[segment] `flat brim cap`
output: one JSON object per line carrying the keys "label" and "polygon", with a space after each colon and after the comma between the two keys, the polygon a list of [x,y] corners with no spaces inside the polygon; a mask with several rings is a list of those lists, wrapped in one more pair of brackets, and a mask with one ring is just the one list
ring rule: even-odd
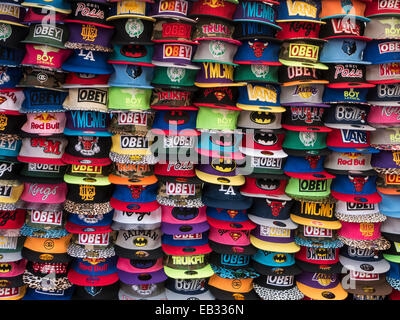
{"label": "flat brim cap", "polygon": [[328,66],[324,64],[319,62],[319,57],[322,43],[318,41],[306,40],[294,40],[289,42],[283,42],[279,56],[279,61],[284,65],[290,67],[307,67],[319,69],[324,70],[328,70]]}
{"label": "flat brim cap", "polygon": [[235,246],[218,243],[213,241],[209,240],[209,244],[212,250],[215,252],[223,254],[235,254],[248,255],[252,255],[256,253],[257,251],[257,247],[256,249],[253,245],[239,246]]}
{"label": "flat brim cap", "polygon": [[390,265],[388,261],[384,259],[380,259],[379,261],[364,261],[353,259],[340,255],[339,256],[339,260],[342,265],[347,269],[356,272],[365,272],[382,274],[390,270]]}

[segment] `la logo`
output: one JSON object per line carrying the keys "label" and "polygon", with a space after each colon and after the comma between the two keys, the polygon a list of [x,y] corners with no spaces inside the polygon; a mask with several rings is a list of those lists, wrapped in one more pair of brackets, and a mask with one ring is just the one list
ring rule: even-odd
{"label": "la logo", "polygon": [[88,60],[95,61],[93,54],[93,51],[88,50],[86,54],[85,54],[83,49],[81,49],[79,54],[78,55],[85,58],[82,59]]}
{"label": "la logo", "polygon": [[[220,192],[224,192],[225,195],[231,195],[235,196],[236,194],[234,190],[233,186],[230,186],[220,185],[220,189],[219,190]],[[227,187],[227,189],[224,188]]]}

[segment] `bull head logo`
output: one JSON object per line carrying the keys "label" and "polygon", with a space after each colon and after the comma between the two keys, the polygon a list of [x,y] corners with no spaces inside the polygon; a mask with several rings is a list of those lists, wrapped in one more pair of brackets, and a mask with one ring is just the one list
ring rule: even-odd
{"label": "bull head logo", "polygon": [[260,58],[262,55],[265,48],[267,48],[268,44],[268,42],[265,43],[261,42],[254,42],[248,41],[249,47],[253,49],[255,57]]}
{"label": "bull head logo", "polygon": [[133,199],[137,199],[139,198],[141,193],[145,188],[145,187],[138,185],[129,185],[128,188],[130,189],[131,193]]}
{"label": "bull head logo", "polygon": [[308,156],[304,158],[307,160],[308,160],[310,165],[311,169],[316,169],[319,161],[320,160],[320,156]]}
{"label": "bull head logo", "polygon": [[281,209],[286,205],[286,201],[281,202],[279,201],[271,201],[268,199],[266,199],[266,203],[270,206],[271,210],[273,216],[279,216]]}
{"label": "bull head logo", "polygon": [[362,191],[365,184],[368,180],[369,177],[355,177],[348,175],[350,176],[348,176],[350,180],[354,185],[356,192],[360,192]]}

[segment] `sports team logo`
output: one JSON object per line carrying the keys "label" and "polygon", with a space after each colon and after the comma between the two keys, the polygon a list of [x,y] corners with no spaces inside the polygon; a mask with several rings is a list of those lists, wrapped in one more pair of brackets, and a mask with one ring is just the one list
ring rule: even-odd
{"label": "sports team logo", "polygon": [[144,27],[143,22],[139,19],[128,19],[125,24],[125,30],[127,34],[128,34],[130,38],[139,38],[139,36],[143,33],[144,29]]}
{"label": "sports team logo", "polygon": [[269,72],[269,66],[267,65],[251,65],[251,70],[254,75],[258,78],[263,78],[265,79]]}
{"label": "sports team logo", "polygon": [[1,23],[0,26],[0,41],[4,41],[4,42],[10,37],[12,33],[12,29],[10,25],[5,23]]}
{"label": "sports team logo", "polygon": [[248,43],[249,47],[253,50],[254,54],[255,57],[260,58],[263,54],[264,50],[267,48],[269,43],[267,42],[254,42],[248,41]]}
{"label": "sports team logo", "polygon": [[362,177],[354,177],[350,175],[348,177],[349,179],[353,184],[356,191],[357,192],[362,192],[363,189],[365,184],[368,180],[369,178],[368,176]]}
{"label": "sports team logo", "polygon": [[219,58],[223,56],[225,54],[226,50],[226,46],[224,42],[220,41],[211,41],[209,45],[209,50],[210,52],[214,58]]}
{"label": "sports team logo", "polygon": [[168,67],[167,70],[167,75],[169,79],[173,82],[177,82],[180,83],[181,81],[185,76],[186,71],[185,70],[184,68]]}
{"label": "sports team logo", "polygon": [[351,55],[355,53],[357,49],[356,42],[353,40],[344,40],[342,46],[342,51],[346,54],[350,56]]}
{"label": "sports team logo", "polygon": [[91,42],[94,42],[96,39],[98,35],[98,30],[96,26],[92,25],[83,24],[82,27],[81,35],[83,40]]}
{"label": "sports team logo", "polygon": [[301,142],[305,147],[309,147],[314,146],[317,140],[317,134],[314,132],[299,132],[299,138]]}
{"label": "sports team logo", "polygon": [[79,136],[78,138],[78,142],[75,146],[75,150],[85,156],[92,156],[100,152],[100,148],[98,144],[99,137],[91,136]]}

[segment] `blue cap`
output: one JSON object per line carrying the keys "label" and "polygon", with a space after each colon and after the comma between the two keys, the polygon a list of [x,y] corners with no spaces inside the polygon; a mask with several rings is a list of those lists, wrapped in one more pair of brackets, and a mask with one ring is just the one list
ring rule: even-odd
{"label": "blue cap", "polygon": [[273,110],[273,107],[280,107],[280,101],[279,97],[280,93],[280,86],[272,84],[253,83],[249,83],[245,86],[239,87],[239,96],[237,102],[237,106],[254,106],[259,107],[260,111],[266,111]]}
{"label": "blue cap", "polygon": [[119,63],[134,64],[145,66],[154,66],[152,63],[152,59],[153,55],[154,47],[153,45],[143,45],[130,44],[126,45],[114,45],[113,48],[114,50],[108,61],[109,63],[113,63],[117,62]]}
{"label": "blue cap", "polygon": [[400,218],[400,197],[397,195],[392,195],[384,194],[378,191],[382,198],[382,200],[378,205],[380,213],[385,214],[383,215],[391,217],[396,218]]}
{"label": "blue cap", "polygon": [[[287,3],[289,1],[281,1],[277,9],[278,13],[276,21],[279,22],[299,21],[320,22],[319,16],[321,9],[321,5],[320,1],[307,0],[309,1],[302,1],[297,5],[305,10],[289,10]],[[296,3],[292,4],[294,2],[290,1],[292,5],[296,6]]]}
{"label": "blue cap", "polygon": [[[295,257],[293,253],[280,253],[261,250],[258,250],[252,257],[253,260],[261,264],[266,266],[277,267],[286,267],[291,266],[295,264]],[[276,258],[274,258],[277,254],[281,256],[280,257],[279,261],[284,261],[282,262],[275,262]],[[284,259],[282,256],[283,254],[285,257]]]}
{"label": "blue cap", "polygon": [[347,105],[337,104],[339,105],[334,105],[327,109],[324,115],[324,122],[326,126],[330,128],[343,129],[365,130],[372,131],[376,129],[367,124],[367,117],[369,109],[366,105],[346,104]]}
{"label": "blue cap", "polygon": [[0,65],[7,66],[19,66],[21,63],[25,55],[25,50],[23,49],[15,49],[4,47],[0,47]]}
{"label": "blue cap", "polygon": [[242,45],[239,47],[233,60],[234,63],[241,64],[251,64],[274,65],[281,65],[278,58],[280,49],[280,43],[278,42],[261,39],[254,38],[246,41],[242,41]]}
{"label": "blue cap", "polygon": [[388,278],[397,279],[395,280],[400,280],[400,264],[398,263],[390,262],[389,260],[390,268],[386,275]]}
{"label": "blue cap", "polygon": [[236,26],[234,31],[233,38],[238,40],[247,39],[252,39],[256,38],[258,39],[267,38],[272,39],[275,37],[276,29],[271,26],[266,24],[246,21],[242,21],[241,23]]}
{"label": "blue cap", "polygon": [[[92,216],[86,215],[73,214],[69,214],[67,221],[76,225],[89,228],[92,227],[96,227],[111,226],[114,212],[114,210],[113,210],[108,213],[101,215],[96,215]],[[82,231],[86,232],[84,229]]]}
{"label": "blue cap", "polygon": [[64,111],[62,104],[68,95],[68,92],[66,92],[51,90],[35,88],[25,88],[24,91],[25,99],[22,104],[21,111],[29,113],[38,112],[60,112]]}
{"label": "blue cap", "polygon": [[295,229],[299,226],[297,224],[291,221],[290,217],[291,209],[293,205],[293,201],[286,201],[264,198],[253,198],[253,203],[251,207],[247,211],[250,219],[257,224],[272,227],[291,229]]}
{"label": "blue cap", "polygon": [[66,111],[66,125],[64,129],[64,135],[85,136],[113,136],[108,130],[108,126],[110,125],[110,115],[106,113],[94,111],[87,111],[76,110],[72,111]]}
{"label": "blue cap", "polygon": [[215,184],[205,183],[203,187],[202,193],[202,202],[207,206],[224,209],[242,210],[246,210],[251,206],[252,202],[252,198],[244,196],[240,193],[240,187],[238,186],[219,185]]}
{"label": "blue cap", "polygon": [[174,239],[175,235],[170,235],[164,234],[162,237],[162,244],[164,244],[177,247],[194,247],[206,245],[208,242],[208,232],[204,232],[200,234],[202,234],[201,239]]}
{"label": "blue cap", "polygon": [[170,134],[174,132],[178,132],[184,130],[193,130],[196,128],[197,110],[175,110],[158,110],[156,111],[152,127],[152,131],[157,134],[159,129],[165,134]]}
{"label": "blue cap", "polygon": [[113,68],[111,66],[107,61],[110,53],[81,49],[76,49],[68,59],[63,63],[62,68],[65,71],[81,73],[102,74],[110,74],[113,72]]}
{"label": "blue cap", "polygon": [[0,159],[12,158],[17,157],[20,151],[20,149],[22,145],[22,140],[10,139],[3,139],[0,144]]}
{"label": "blue cap", "polygon": [[283,169],[285,173],[289,176],[294,178],[310,180],[331,179],[336,177],[324,171],[324,164],[325,156],[309,156],[305,157],[289,156],[286,161],[285,165]]}
{"label": "blue cap", "polygon": [[[231,133],[229,134],[231,143],[226,144],[227,139],[224,138],[225,145],[218,143],[218,138],[224,136],[219,133],[214,133],[205,131],[200,134],[198,141],[198,149],[205,150],[209,150],[224,153],[232,153],[239,152],[239,148],[241,144],[243,138],[243,134],[235,134]],[[229,135],[227,133],[225,136]]]}
{"label": "blue cap", "polygon": [[21,4],[28,7],[43,8],[50,10],[52,10],[63,13],[69,13],[71,12],[71,8],[70,3],[64,0],[26,0]]}
{"label": "blue cap", "polygon": [[[114,256],[112,257],[106,258],[96,264],[96,268],[93,268],[93,264],[86,259],[80,258],[75,258],[72,263],[71,269],[82,275],[93,276],[97,276],[95,277],[102,276],[110,275],[116,273],[117,273],[117,262],[118,256]],[[84,265],[85,267],[84,269],[79,267],[80,265]]]}
{"label": "blue cap", "polygon": [[125,64],[112,64],[115,71],[110,77],[108,84],[113,87],[120,87],[139,88],[150,89],[154,88],[150,84],[153,78],[154,68],[137,65]]}
{"label": "blue cap", "polygon": [[47,239],[54,238],[60,238],[65,236],[69,234],[69,233],[65,228],[59,229],[51,229],[45,230],[47,229],[42,229],[30,226],[31,225],[24,224],[20,230],[21,235],[24,236],[30,237],[49,238]]}
{"label": "blue cap", "polygon": [[368,60],[363,62],[363,54],[366,47],[367,43],[366,41],[357,40],[350,38],[340,38],[338,39],[331,39],[325,43],[320,56],[320,62],[325,63],[344,63],[367,64],[372,64]]}
{"label": "blue cap", "polygon": [[47,291],[45,291],[38,289],[27,288],[24,296],[21,300],[70,300],[72,296],[75,289],[75,286],[71,286],[71,287],[65,290]]}
{"label": "blue cap", "polygon": [[[122,202],[138,204],[143,203],[147,203],[151,202],[156,201],[157,191],[158,187],[158,183],[154,183],[154,184],[146,186],[140,193],[139,195],[134,197],[129,186],[125,185],[115,185],[114,192],[111,201],[112,206],[112,200],[115,199]],[[129,208],[129,204],[127,207]],[[137,205],[134,206],[137,207]]]}
{"label": "blue cap", "polygon": [[339,200],[348,202],[369,203],[378,203],[381,199],[376,189],[376,176],[362,176],[354,174],[354,175],[348,174],[350,175],[337,175],[335,179],[333,179],[331,186],[331,193],[333,197]]}
{"label": "blue cap", "polygon": [[22,77],[22,72],[21,68],[17,67],[1,67],[0,70],[0,89],[4,89],[6,88],[8,89],[15,88],[18,84]]}
{"label": "blue cap", "polygon": [[324,103],[334,103],[338,102],[349,103],[354,103],[367,104],[367,100],[366,97],[368,92],[368,88],[355,88],[341,89],[325,87],[322,99]]}
{"label": "blue cap", "polygon": [[366,51],[365,49],[364,59],[371,62],[373,64],[380,64],[387,63],[400,62],[400,41],[392,40],[373,40],[367,44]]}

